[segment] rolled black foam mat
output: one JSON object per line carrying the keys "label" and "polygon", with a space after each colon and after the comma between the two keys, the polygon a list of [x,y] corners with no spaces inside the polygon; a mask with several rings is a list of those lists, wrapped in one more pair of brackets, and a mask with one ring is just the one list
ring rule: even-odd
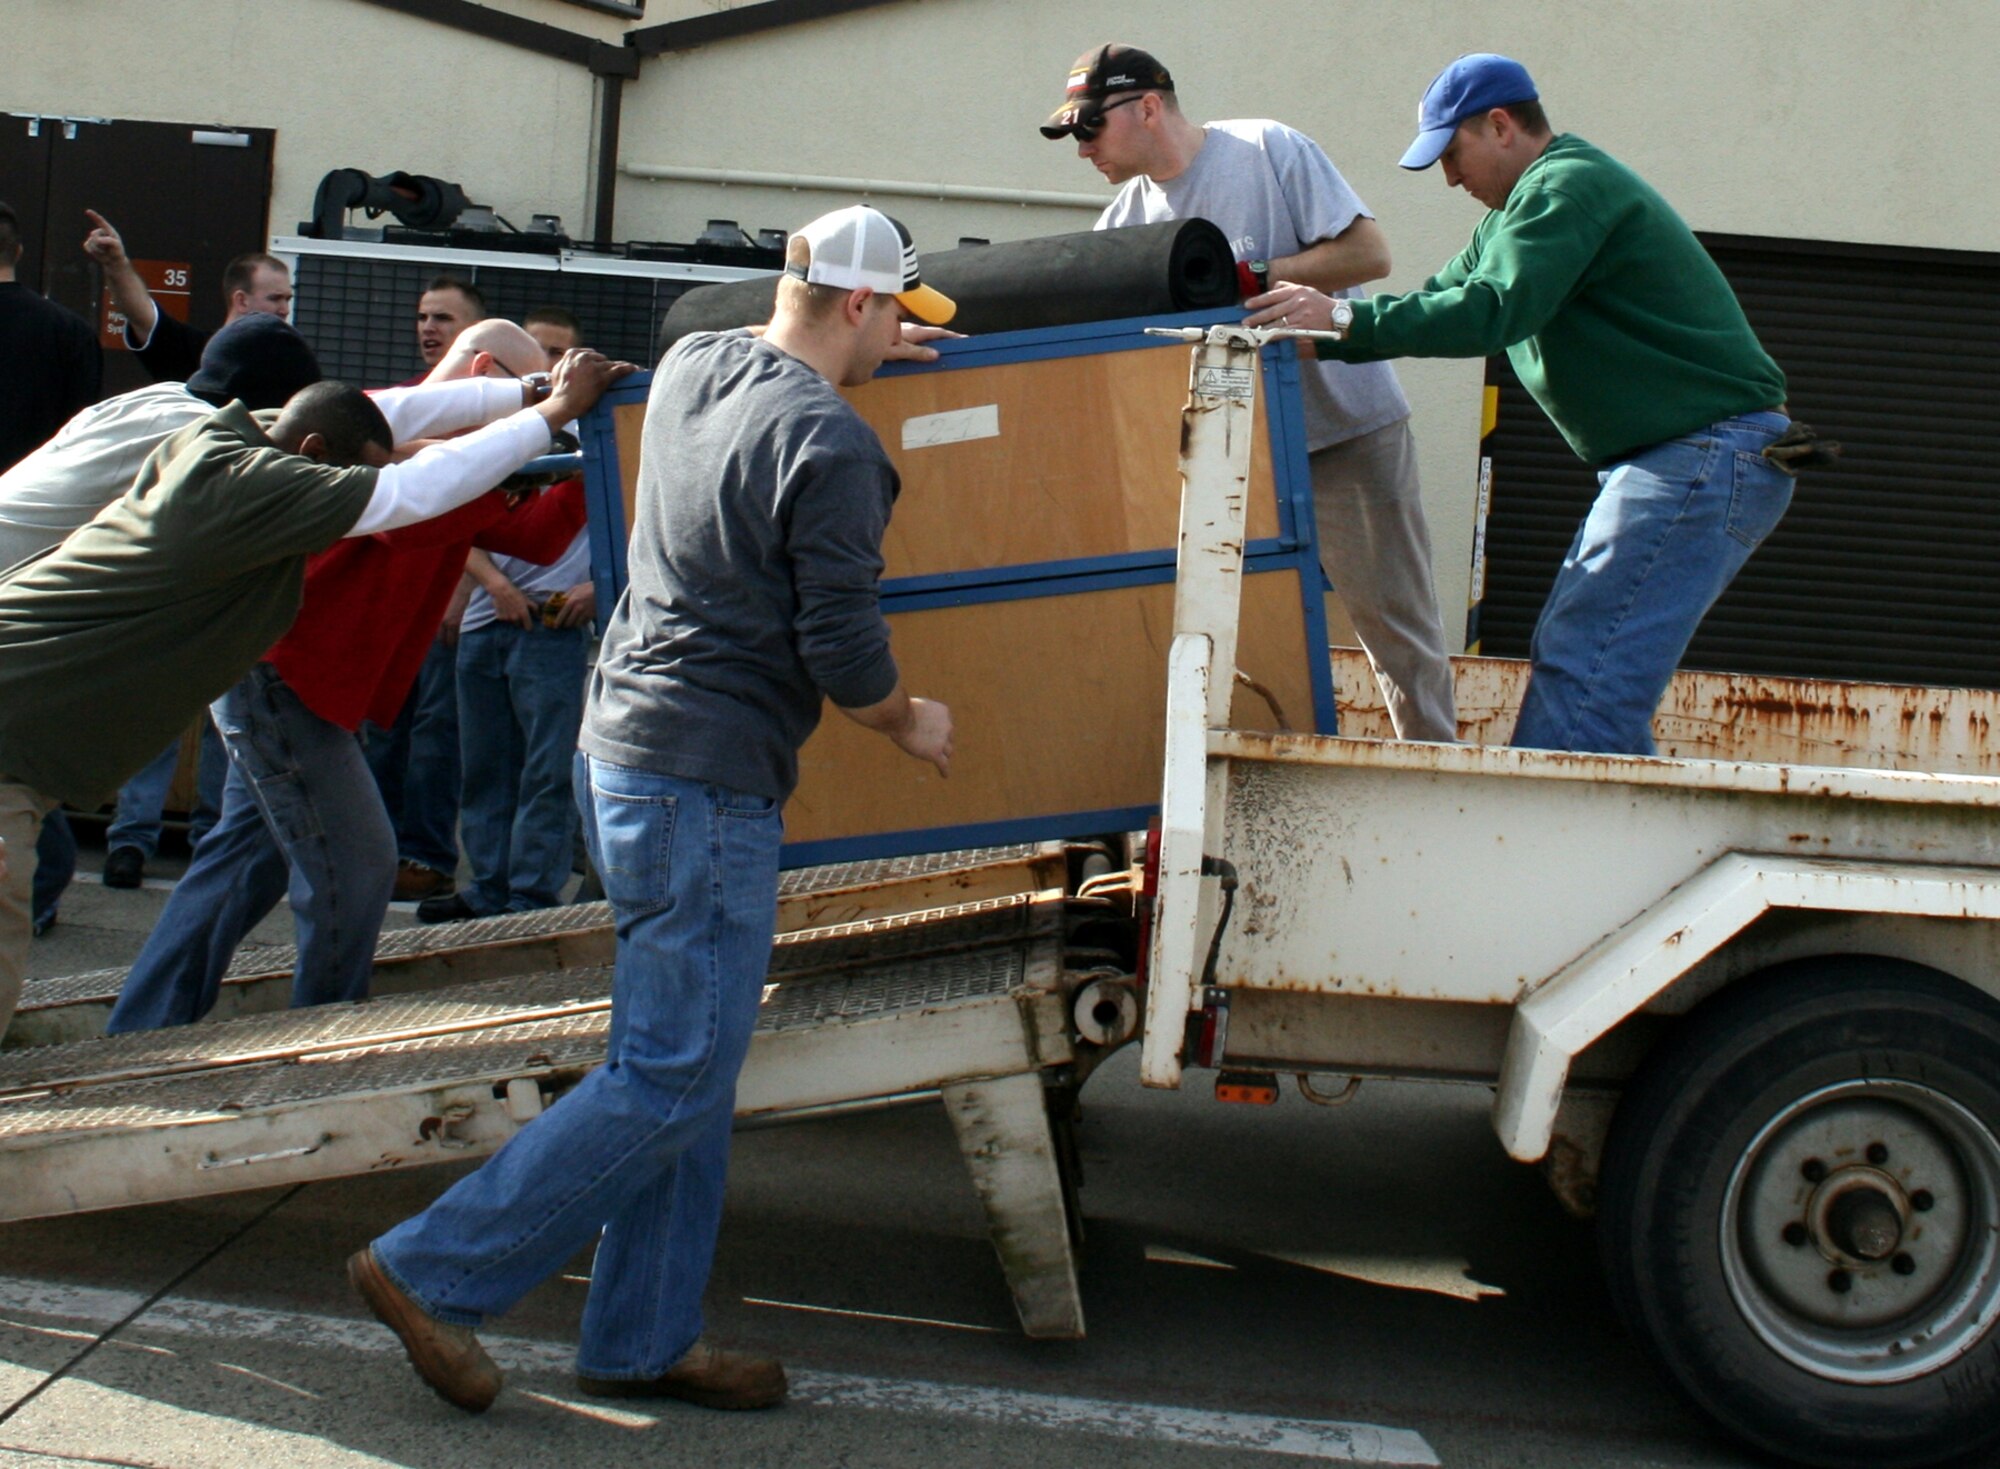
{"label": "rolled black foam mat", "polygon": [[[971,334],[1043,328],[1084,322],[1195,311],[1230,305],[1238,298],[1234,262],[1223,231],[1205,219],[1194,219],[969,247],[919,256],[921,279],[958,303],[951,329]],[[663,324],[659,345],[661,356],[679,338],[695,331],[724,330],[768,322],[774,306],[777,276],[699,287],[674,301]]]}

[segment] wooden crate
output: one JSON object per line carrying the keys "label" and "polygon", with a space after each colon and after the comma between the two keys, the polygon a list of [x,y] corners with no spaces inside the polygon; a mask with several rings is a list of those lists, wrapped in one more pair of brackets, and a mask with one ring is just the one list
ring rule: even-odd
{"label": "wooden crate", "polygon": [[[952,705],[957,733],[953,778],[949,782],[831,710],[801,754],[801,785],[786,810],[788,865],[1128,829],[1144,823],[1158,803],[1180,489],[1178,459],[1189,364],[1187,345],[1144,335],[1145,322],[1118,322],[947,342],[938,364],[894,367],[847,395],[884,443],[904,482],[884,545],[883,605],[907,688]],[[1289,347],[1268,352],[1252,457],[1241,667],[1278,705],[1240,689],[1234,717],[1247,727],[1332,730],[1334,710],[1293,356]],[[634,512],[647,377],[616,388],[585,428],[595,569],[606,608],[624,588],[624,543]],[[1175,325],[1229,319],[1215,313],[1173,319]]]}

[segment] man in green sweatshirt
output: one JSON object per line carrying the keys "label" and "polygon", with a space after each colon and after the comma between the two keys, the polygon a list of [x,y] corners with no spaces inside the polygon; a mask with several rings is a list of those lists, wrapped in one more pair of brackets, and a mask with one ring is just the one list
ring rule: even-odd
{"label": "man in green sweatshirt", "polygon": [[[1434,80],[1421,102],[1419,136],[1400,162],[1415,171],[1443,162],[1445,179],[1489,208],[1464,251],[1416,292],[1355,300],[1344,341],[1319,343],[1319,356],[1354,363],[1405,357],[1482,357],[1505,350],[1518,375],[1578,455],[1599,469],[1600,492],[1577,532],[1532,636],[1530,682],[1512,740],[1517,747],[1654,754],[1649,722],[1701,618],[1788,508],[1793,481],[1762,453],[1787,427],[1784,375],[1760,345],[1724,276],[1670,205],[1630,169],[1575,135],[1552,133],[1527,69],[1507,57],[1477,53],[1457,59]],[[1335,304],[1316,290],[1286,282],[1251,300],[1249,323],[1328,329]]]}

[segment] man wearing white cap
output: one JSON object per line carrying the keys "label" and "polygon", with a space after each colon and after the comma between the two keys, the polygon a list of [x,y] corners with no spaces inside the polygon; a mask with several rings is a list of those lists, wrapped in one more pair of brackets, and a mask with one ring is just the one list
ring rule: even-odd
{"label": "man wearing white cap", "polygon": [[776,1360],[707,1344],[700,1309],[720,1220],[737,1076],[749,1045],[774,936],[782,804],[797,781],[797,751],[817,723],[823,699],[946,775],[953,751],[946,707],[904,693],[878,603],[881,541],[900,482],[877,438],[836,390],[866,381],[898,347],[906,317],[942,326],[954,303],[921,284],[907,231],[877,210],[854,206],[817,219],[791,238],[773,320],[765,334],[693,334],[675,345],[657,369],[647,407],[627,588],[611,617],[590,692],[574,777],[588,848],[614,908],[618,933],[609,1059],[472,1175],[349,1261],[349,1278],[379,1318],[400,1336],[419,1375],[444,1399],[473,1412],[490,1405],[502,1380],[472,1331],[598,1240],[577,1360],[580,1390],[609,1397],[675,1397],[718,1408],[763,1408],[783,1399],[787,1378]]}
{"label": "man wearing white cap", "polygon": [[[1318,344],[1319,356],[1356,364],[1407,356],[1486,357],[1505,350],[1521,379],[1579,456],[1599,469],[1600,493],[1577,532],[1532,635],[1530,680],[1512,739],[1518,747],[1652,755],[1651,718],[1701,618],[1789,507],[1793,465],[1814,462],[1805,428],[1788,435],[1785,376],[1759,343],[1725,277],[1671,205],[1629,168],[1576,135],[1553,133],[1527,69],[1510,57],[1481,53],[1459,57],[1433,80],[1420,103],[1419,134],[1400,162],[1415,171],[1442,161],[1446,184],[1463,189],[1488,209],[1463,252],[1415,293],[1352,302],[1347,340]],[[1252,325],[1277,321],[1325,330],[1333,303],[1308,285],[1285,282],[1252,301]]]}

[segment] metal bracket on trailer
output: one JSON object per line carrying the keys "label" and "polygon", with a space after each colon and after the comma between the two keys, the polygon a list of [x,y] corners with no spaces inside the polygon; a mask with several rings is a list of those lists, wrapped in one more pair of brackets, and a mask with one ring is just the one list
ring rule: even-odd
{"label": "metal bracket on trailer", "polygon": [[1800,909],[1964,919],[2000,920],[2000,887],[1987,869],[1733,853],[1723,856],[1545,982],[1515,1009],[1496,1100],[1493,1123],[1507,1152],[1520,1161],[1536,1162],[1546,1154],[1573,1059],[1770,909]]}

